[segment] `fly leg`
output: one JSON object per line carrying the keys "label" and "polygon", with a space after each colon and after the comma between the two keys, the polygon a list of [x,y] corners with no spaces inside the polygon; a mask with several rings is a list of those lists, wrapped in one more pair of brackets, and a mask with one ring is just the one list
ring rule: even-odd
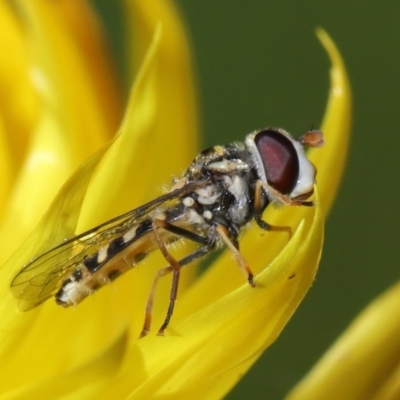
{"label": "fly leg", "polygon": [[[262,208],[262,192],[263,184],[260,180],[256,182],[255,193],[254,207],[255,213],[255,220],[258,226],[262,229],[266,231],[287,232],[290,238],[292,235],[292,228],[289,226],[275,226],[268,223],[261,218],[263,209]],[[281,193],[280,196],[284,196]],[[269,191],[269,186],[268,189]],[[274,194],[275,196],[275,191]]]}
{"label": "fly leg", "polygon": [[[157,285],[160,278],[172,272],[173,276],[170,294],[170,302],[164,322],[157,334],[162,336],[169,323],[172,316],[177,295],[180,273],[180,269],[184,266],[205,255],[215,246],[210,243],[209,239],[203,237],[191,231],[181,228],[162,220],[153,220],[152,225],[153,231],[158,245],[162,254],[169,264],[169,266],[159,270],[153,282],[149,297],[146,306],[145,319],[142,331],[140,337],[146,336],[150,330],[153,304],[154,302],[154,297]],[[158,229],[163,229],[193,241],[204,245],[203,247],[193,252],[179,261],[178,261],[171,255],[166,246],[159,233]]]}
{"label": "fly leg", "polygon": [[[256,184],[256,195],[257,193],[257,186],[259,186],[263,187],[276,199],[280,202],[285,205],[292,206],[301,206],[312,207],[315,205],[315,201],[303,200],[299,198],[295,199],[292,199],[284,194],[275,189],[266,182],[259,180]],[[312,192],[310,192],[311,196]]]}
{"label": "fly leg", "polygon": [[159,270],[156,275],[153,282],[148,299],[146,304],[144,324],[141,332],[139,338],[141,338],[145,336],[149,333],[151,325],[152,317],[152,312],[155,294],[158,282],[160,278],[172,272],[173,268],[169,266]]}
{"label": "fly leg", "polygon": [[[152,309],[154,301],[154,297],[159,279],[172,272],[173,272],[172,266],[167,266],[167,267],[160,269],[157,273],[152,285],[149,297],[146,306],[145,319],[142,331],[139,338],[141,338],[147,335],[150,329],[151,323],[151,319]],[[213,249],[214,245],[207,245],[191,253],[187,256],[178,261],[181,267],[181,268],[206,255]],[[165,319],[163,326],[164,327],[166,321]]]}
{"label": "fly leg", "polygon": [[246,277],[248,282],[252,287],[256,287],[256,284],[254,282],[254,276],[247,262],[243,256],[239,251],[238,244],[236,240],[231,238],[228,230],[225,226],[220,224],[216,224],[215,229],[217,233],[233,254],[238,263],[240,269]]}

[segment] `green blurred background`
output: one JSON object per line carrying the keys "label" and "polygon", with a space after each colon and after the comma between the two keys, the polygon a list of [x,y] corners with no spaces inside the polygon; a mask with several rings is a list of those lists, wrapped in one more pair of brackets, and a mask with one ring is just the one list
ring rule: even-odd
{"label": "green blurred background", "polygon": [[[399,237],[399,132],[398,119],[400,55],[400,2],[391,2],[389,7],[377,2],[335,1],[208,1],[178,0],[191,36],[198,76],[204,137],[203,147],[240,140],[250,131],[269,125],[282,126],[297,137],[312,126],[319,127],[325,108],[329,83],[329,64],[327,56],[315,36],[315,28],[320,25],[332,36],[341,51],[347,66],[353,91],[353,132],[347,168],[337,200],[327,222],[325,247],[316,283],[280,337],[229,395],[227,399],[280,399],[311,367],[365,305],[397,280],[400,255]],[[111,31],[114,48],[119,58],[118,44],[121,40],[121,15],[115,8],[115,1],[96,0],[97,5]]]}

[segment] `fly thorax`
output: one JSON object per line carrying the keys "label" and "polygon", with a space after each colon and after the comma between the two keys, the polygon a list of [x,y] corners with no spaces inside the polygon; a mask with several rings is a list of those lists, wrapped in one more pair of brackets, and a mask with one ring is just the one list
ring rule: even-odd
{"label": "fly thorax", "polygon": [[216,203],[221,195],[221,192],[217,190],[216,186],[213,184],[207,186],[203,188],[200,188],[195,191],[198,196],[197,198],[197,202],[202,205],[212,205]]}
{"label": "fly thorax", "polygon": [[224,182],[228,191],[234,196],[235,200],[231,205],[228,210],[228,214],[232,222],[236,224],[243,224],[247,220],[249,212],[249,187],[245,180],[237,175],[232,176],[224,176]]}

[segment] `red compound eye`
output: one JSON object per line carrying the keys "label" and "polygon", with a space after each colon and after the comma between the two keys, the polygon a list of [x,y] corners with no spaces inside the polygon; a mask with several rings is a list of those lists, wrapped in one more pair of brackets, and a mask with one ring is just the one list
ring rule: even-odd
{"label": "red compound eye", "polygon": [[297,182],[299,174],[299,162],[296,150],[291,140],[281,133],[272,129],[268,129],[260,132],[255,136],[254,141],[262,161],[267,181],[271,186],[283,194],[290,194]]}

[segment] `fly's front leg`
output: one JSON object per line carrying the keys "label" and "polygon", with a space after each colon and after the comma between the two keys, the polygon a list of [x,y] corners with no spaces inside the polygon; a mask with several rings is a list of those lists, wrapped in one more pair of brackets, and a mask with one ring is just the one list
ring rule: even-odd
{"label": "fly's front leg", "polygon": [[275,226],[268,223],[261,218],[263,209],[262,208],[262,194],[263,184],[260,180],[256,182],[255,193],[254,208],[256,216],[255,215],[255,220],[258,226],[262,229],[266,231],[287,232],[290,238],[292,235],[292,228],[289,226]]}
{"label": "fly's front leg", "polygon": [[[305,200],[301,199],[301,196],[298,197],[293,199],[289,197],[275,189],[266,182],[259,180],[256,184],[256,192],[257,190],[257,185],[264,187],[271,195],[274,199],[278,200],[281,203],[285,205],[292,206],[301,206],[312,207],[316,204],[315,203],[314,201]],[[310,193],[307,193],[307,197],[308,197],[312,194],[312,190]]]}
{"label": "fly's front leg", "polygon": [[[170,302],[164,322],[158,332],[158,335],[162,336],[169,323],[172,316],[177,295],[180,273],[181,268],[184,266],[208,253],[214,244],[210,244],[208,239],[201,236],[191,231],[176,226],[163,220],[156,219],[152,221],[152,227],[159,249],[169,264],[169,266],[159,270],[154,280],[147,303],[146,308],[144,325],[140,337],[146,336],[150,329],[151,323],[151,316],[155,293],[158,282],[160,278],[172,272],[173,274],[170,296]],[[190,254],[178,262],[170,253],[160,235],[159,229],[163,229],[193,241],[205,245],[202,248]]]}

